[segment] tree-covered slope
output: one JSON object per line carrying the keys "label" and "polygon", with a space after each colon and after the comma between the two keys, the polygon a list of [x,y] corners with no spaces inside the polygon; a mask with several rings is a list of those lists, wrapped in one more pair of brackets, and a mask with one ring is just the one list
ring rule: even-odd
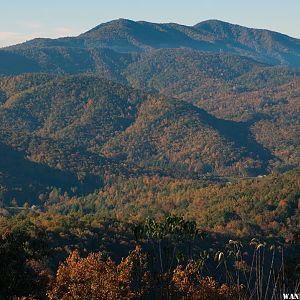
{"label": "tree-covered slope", "polygon": [[[98,77],[85,75],[69,76],[38,75],[31,74],[14,77],[4,77],[0,79],[1,102],[0,109],[0,138],[3,143],[23,152],[25,157],[33,162],[46,165],[52,168],[73,173],[81,182],[89,182],[97,188],[102,180],[107,180],[112,176],[118,175],[129,176],[141,174],[166,174],[176,177],[198,177],[206,174],[222,176],[229,175],[242,176],[255,175],[268,172],[270,160],[276,160],[269,151],[258,143],[250,131],[247,123],[219,119],[193,105],[181,100],[163,96],[151,95]],[[96,182],[93,176],[98,176]]]}
{"label": "tree-covered slope", "polygon": [[120,221],[135,222],[144,219],[149,216],[158,219],[170,214],[181,215],[194,220],[200,225],[202,229],[216,232],[242,236],[283,237],[287,240],[291,240],[293,232],[300,226],[299,203],[300,190],[299,169],[281,174],[273,174],[268,176],[253,179],[237,180],[233,179],[229,182],[216,184],[207,180],[175,179],[168,177],[148,176],[126,179],[119,179],[97,192],[87,196],[78,198],[72,197],[57,196],[54,202],[45,202],[53,211],[64,214],[71,212],[82,212],[104,216],[108,218],[116,218]]}
{"label": "tree-covered slope", "polygon": [[[218,93],[218,97],[208,97],[197,101],[197,105],[201,107],[217,117],[230,120],[243,121],[248,123],[258,142],[268,148],[276,156],[280,158],[285,166],[289,168],[299,166],[300,158],[299,137],[300,127],[300,120],[299,115],[300,107],[300,83],[299,78],[284,83],[285,73],[278,72],[278,80],[281,74],[283,81],[281,82],[277,80],[270,84],[271,74],[265,71],[254,75],[258,80],[251,78],[252,74],[242,76],[239,80],[243,86],[248,87],[241,93],[234,91],[227,93]],[[255,81],[259,84],[255,88]]]}
{"label": "tree-covered slope", "polygon": [[2,143],[22,152],[26,159],[52,168],[70,172],[83,182],[86,178],[94,185],[93,176],[98,176],[99,181],[108,180],[117,175],[163,174],[178,177],[197,177],[205,175],[222,176],[254,176],[276,170],[282,171],[299,166],[299,73],[277,65],[282,65],[296,68],[299,51],[299,41],[280,34],[264,30],[251,29],[218,21],[208,21],[192,26],[129,21],[121,19],[102,24],[77,37],[54,39],[38,39],[0,50],[0,74],[9,75],[28,73],[17,76],[0,77],[0,137]]}
{"label": "tree-covered slope", "polygon": [[221,120],[213,117],[197,107],[180,100],[167,100],[163,97],[147,100],[140,108],[135,122],[123,132],[108,141],[104,147],[104,155],[122,157],[128,162],[134,162],[140,166],[174,174],[174,170],[178,170],[182,176],[202,174],[226,175],[233,174],[238,176],[259,174],[267,171],[268,162],[272,157],[268,151],[255,142],[245,124]]}
{"label": "tree-covered slope", "polygon": [[215,95],[222,89],[223,92],[230,88],[229,83],[240,76],[252,72],[256,72],[267,67],[267,66],[245,57],[235,56],[224,54],[206,53],[188,49],[161,49],[143,53],[123,71],[124,76],[129,84],[140,89],[154,91],[170,96],[174,96],[184,100],[191,101],[198,100],[208,95]]}

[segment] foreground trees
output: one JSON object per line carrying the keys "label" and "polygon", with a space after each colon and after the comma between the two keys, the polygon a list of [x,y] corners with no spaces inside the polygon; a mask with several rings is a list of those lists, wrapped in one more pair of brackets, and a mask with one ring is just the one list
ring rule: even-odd
{"label": "foreground trees", "polygon": [[81,299],[85,300],[108,299],[138,299],[142,298],[153,299],[183,299],[187,297],[197,299],[239,299],[239,291],[243,287],[232,286],[230,287],[225,284],[220,285],[211,277],[201,277],[196,263],[192,262],[185,267],[180,265],[175,268],[170,276],[166,273],[161,274],[161,281],[157,281],[153,274],[148,270],[148,264],[146,255],[141,252],[141,248],[138,247],[118,264],[109,259],[104,259],[101,253],[90,254],[87,258],[82,258],[76,250],[70,254],[65,263],[61,264],[59,268],[51,290],[48,293],[49,299],[53,300],[68,299]]}
{"label": "foreground trees", "polygon": [[55,216],[33,213],[32,218],[36,224],[28,220],[30,214],[9,220],[0,218],[0,299],[115,299],[276,299],[286,291],[298,292],[300,283],[299,272],[299,232],[295,230],[293,241],[294,245],[281,244],[275,241],[274,245],[257,239],[231,240],[227,241],[227,237],[198,230],[196,223],[177,216],[169,216],[160,220],[148,219],[139,224],[131,225],[111,222],[101,224],[95,219],[86,218],[86,223],[74,216]]}
{"label": "foreground trees", "polygon": [[50,278],[50,272],[49,267],[45,264],[48,251],[46,241],[45,231],[37,228],[30,224],[25,225],[27,226],[18,226],[14,229],[6,228],[5,232],[0,235],[0,299],[10,299],[14,296],[18,296],[34,294],[37,297],[42,297]]}
{"label": "foreground trees", "polygon": [[89,254],[86,258],[79,255],[78,251],[72,252],[64,263],[60,264],[55,278],[48,293],[49,299],[164,299],[275,299],[285,291],[298,291],[300,282],[299,275],[290,276],[285,270],[287,266],[284,257],[284,250],[281,246],[269,245],[254,238],[246,245],[240,241],[229,240],[223,249],[214,248],[202,249],[197,244],[197,239],[205,237],[197,229],[196,224],[192,221],[185,221],[182,217],[170,216],[160,222],[150,219],[134,228],[134,233],[139,242],[135,249],[119,263],[113,261],[103,253],[99,252]]}
{"label": "foreground trees", "polygon": [[89,254],[86,258],[81,257],[77,251],[72,252],[66,260],[59,268],[51,290],[48,293],[49,299],[84,299],[88,300],[93,299],[133,299],[141,297],[149,291],[151,285],[150,274],[147,269],[146,255],[142,254],[141,249],[138,247],[118,264],[106,257],[101,252]]}

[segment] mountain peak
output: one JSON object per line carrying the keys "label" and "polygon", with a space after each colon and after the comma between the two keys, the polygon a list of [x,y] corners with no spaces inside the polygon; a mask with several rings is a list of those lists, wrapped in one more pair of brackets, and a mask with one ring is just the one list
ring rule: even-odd
{"label": "mountain peak", "polygon": [[235,24],[215,19],[210,19],[212,20],[201,21],[203,22],[198,23],[192,27],[198,30],[202,30],[206,32],[213,33],[220,33],[220,32],[224,33],[228,33],[234,31],[232,30],[239,31],[244,29],[248,30],[252,30],[249,28],[248,28]]}
{"label": "mountain peak", "polygon": [[198,23],[193,26],[193,27],[197,27],[196,28],[200,26],[209,25],[220,25],[224,26],[229,25],[235,25],[235,24],[228,22],[217,19],[207,19],[209,20],[205,20]]}
{"label": "mountain peak", "polygon": [[92,32],[99,31],[97,30],[109,27],[108,28],[113,27],[111,28],[124,27],[134,26],[136,23],[135,21],[128,19],[122,18],[118,18],[120,19],[117,19],[102,23],[93,28],[82,34],[80,35],[83,36]]}
{"label": "mountain peak", "polygon": [[[58,47],[68,48],[68,51],[74,52],[74,48],[90,51],[90,49],[99,49],[108,48],[118,53],[139,53],[156,49],[187,48],[199,51],[218,53],[223,52],[248,57],[264,63],[276,65],[285,65],[296,69],[300,69],[300,40],[278,33],[267,30],[249,28],[218,20],[208,20],[197,24],[193,26],[188,26],[172,23],[154,23],[143,21],[136,21],[120,18],[99,25],[84,33],[77,37],[72,38],[46,39],[34,40],[5,50],[12,50],[33,49],[42,51],[46,48],[51,48],[52,51],[58,51]],[[31,53],[30,59],[36,60]]]}

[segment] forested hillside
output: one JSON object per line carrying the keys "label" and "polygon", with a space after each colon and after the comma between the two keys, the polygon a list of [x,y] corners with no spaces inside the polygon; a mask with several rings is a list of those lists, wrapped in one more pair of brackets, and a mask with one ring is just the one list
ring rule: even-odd
{"label": "forested hillside", "polygon": [[88,214],[92,214],[121,221],[132,222],[142,221],[150,216],[159,219],[168,214],[181,215],[190,220],[195,220],[200,227],[205,230],[241,237],[256,236],[273,238],[279,236],[289,241],[292,237],[292,233],[299,225],[299,208],[300,192],[299,169],[288,172],[255,179],[235,180],[220,184],[207,179],[196,180],[188,179],[173,179],[169,177],[145,176],[125,180],[120,178],[114,183],[88,196],[79,198],[65,196],[58,193],[52,198],[45,198],[44,202],[49,210],[65,214],[72,212]]}
{"label": "forested hillside", "polygon": [[296,291],[299,286],[300,175],[300,40],[267,30],[252,29],[215,20],[206,21],[191,27],[172,23],[159,24],[118,19],[98,26],[78,36],[55,39],[35,39],[25,43],[0,49],[0,299],[112,299],[192,299],[219,300],[280,299],[284,291]]}
{"label": "forested hillside", "polygon": [[[1,125],[1,142],[20,152],[19,156],[36,164],[30,164],[33,169],[38,163],[53,169],[72,173],[83,185],[79,190],[97,188],[114,176],[136,176],[143,174],[169,175],[178,178],[198,178],[204,175],[215,176],[233,176],[240,177],[261,175],[277,169],[285,169],[298,165],[297,155],[298,147],[297,139],[293,139],[292,130],[289,137],[294,143],[294,147],[279,156],[267,142],[265,147],[260,144],[260,134],[254,135],[251,130],[256,128],[256,123],[226,120],[213,116],[196,106],[185,101],[165,96],[150,94],[90,75],[80,75],[69,77],[38,74],[13,77],[3,77],[0,81],[0,88],[2,95],[2,103],[0,107]],[[4,169],[4,177],[16,176],[11,169]],[[285,147],[289,140],[282,138],[282,144],[276,144],[277,147]],[[291,116],[296,114],[297,106],[291,106]],[[298,123],[293,122],[295,137]],[[75,185],[71,181],[68,190]],[[291,117],[286,121],[292,122]],[[282,105],[286,106],[286,99]]]}

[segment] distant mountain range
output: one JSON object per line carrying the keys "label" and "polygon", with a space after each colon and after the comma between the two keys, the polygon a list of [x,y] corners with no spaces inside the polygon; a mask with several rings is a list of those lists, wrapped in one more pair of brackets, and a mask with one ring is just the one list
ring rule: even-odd
{"label": "distant mountain range", "polygon": [[32,72],[43,71],[71,73],[88,72],[99,72],[103,64],[108,63],[112,65],[123,66],[139,58],[135,57],[142,52],[158,49],[175,48],[191,49],[203,52],[218,53],[224,53],[243,56],[272,65],[281,65],[293,68],[300,68],[300,40],[278,33],[266,30],[248,28],[216,20],[205,21],[193,26],[186,26],[173,23],[163,24],[144,22],[135,22],[130,20],[120,19],[99,25],[92,29],[76,37],[71,37],[55,39],[47,39],[39,38],[14,46],[3,48],[0,52],[0,74],[17,74],[25,72]]}

